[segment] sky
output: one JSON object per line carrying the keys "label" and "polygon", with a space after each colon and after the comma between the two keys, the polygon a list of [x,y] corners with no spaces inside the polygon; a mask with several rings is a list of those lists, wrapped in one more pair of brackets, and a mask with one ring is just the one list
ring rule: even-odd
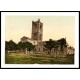
{"label": "sky", "polygon": [[25,36],[31,38],[32,26],[32,21],[37,21],[39,18],[40,20],[43,24],[43,41],[51,39],[56,40],[60,39],[61,38],[65,38],[66,36],[66,39],[69,45],[74,47],[75,43],[74,41],[75,39],[75,16],[6,16],[6,20],[5,18],[6,22],[5,20],[6,24],[5,23],[6,28],[5,26],[6,31],[5,36],[6,34],[5,38],[6,36],[6,41],[8,41],[12,39],[13,41],[17,43],[19,42],[21,37]]}

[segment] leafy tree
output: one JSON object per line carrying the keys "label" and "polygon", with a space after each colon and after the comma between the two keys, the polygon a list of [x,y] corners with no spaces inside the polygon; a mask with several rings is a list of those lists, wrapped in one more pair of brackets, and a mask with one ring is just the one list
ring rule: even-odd
{"label": "leafy tree", "polygon": [[8,41],[10,42],[6,41],[5,42],[5,49],[8,50],[17,50],[17,44],[12,40]]}
{"label": "leafy tree", "polygon": [[34,47],[32,43],[28,42],[23,42],[25,43],[19,42],[18,45],[18,49],[21,50],[21,49],[24,50],[27,48],[28,51],[30,51],[34,49]]}
{"label": "leafy tree", "polygon": [[[54,48],[55,48],[56,42],[51,39],[48,40],[50,41],[46,41],[46,44],[44,46],[48,49],[50,50],[50,54],[51,53],[51,49]],[[57,47],[57,46],[56,45],[56,47]]]}
{"label": "leafy tree", "polygon": [[33,47],[32,43],[27,42],[26,45],[28,51],[30,51],[34,49],[34,45]]}
{"label": "leafy tree", "polygon": [[64,47],[67,47],[66,43],[67,43],[65,38],[60,38],[62,39],[58,40],[58,44],[59,42],[61,52],[65,51],[64,50]]}
{"label": "leafy tree", "polygon": [[5,50],[8,50],[9,48],[8,41],[5,41]]}
{"label": "leafy tree", "polygon": [[59,46],[59,42],[55,41],[54,48],[56,52],[56,55],[58,50],[58,49],[60,45]]}
{"label": "leafy tree", "polygon": [[21,42],[18,43],[18,48],[19,50],[24,49],[26,48],[25,44]]}

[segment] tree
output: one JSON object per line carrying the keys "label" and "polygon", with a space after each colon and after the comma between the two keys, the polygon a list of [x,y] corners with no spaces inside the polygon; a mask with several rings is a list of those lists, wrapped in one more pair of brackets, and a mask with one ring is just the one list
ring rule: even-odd
{"label": "tree", "polygon": [[5,41],[5,50],[9,50],[9,48],[8,41]]}
{"label": "tree", "polygon": [[23,51],[26,47],[24,43],[20,42],[18,44],[18,48],[19,50],[23,49]]}
{"label": "tree", "polygon": [[29,52],[34,49],[34,47],[32,43],[28,42],[26,42],[26,45],[27,49]]}
{"label": "tree", "polygon": [[48,40],[50,41],[46,41],[46,44],[44,46],[51,51],[50,52],[50,54],[53,47],[54,49],[56,44],[54,40],[50,39]]}
{"label": "tree", "polygon": [[58,44],[59,42],[61,52],[64,52],[64,47],[67,47],[66,43],[67,43],[65,38],[60,38],[62,39],[58,40]]}
{"label": "tree", "polygon": [[17,44],[12,40],[8,41],[10,42],[6,41],[5,42],[5,49],[8,50],[17,50]]}
{"label": "tree", "polygon": [[23,42],[25,43],[19,42],[18,45],[18,49],[21,50],[25,51],[26,47],[28,51],[30,51],[34,49],[34,47],[32,43],[28,42]]}
{"label": "tree", "polygon": [[55,41],[54,48],[56,52],[56,55],[59,47],[59,42]]}

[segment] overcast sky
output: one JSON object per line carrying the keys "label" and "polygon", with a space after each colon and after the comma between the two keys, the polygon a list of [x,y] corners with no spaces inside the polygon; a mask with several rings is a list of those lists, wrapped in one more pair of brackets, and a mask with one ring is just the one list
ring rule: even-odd
{"label": "overcast sky", "polygon": [[43,38],[44,42],[46,40],[52,39],[57,40],[61,38],[65,38],[66,36],[66,39],[69,44],[70,45],[74,47],[75,32],[75,17],[73,16],[6,16],[6,39],[7,41],[11,40],[11,39],[17,43],[18,42],[19,42],[21,37],[25,36],[31,38],[32,25],[32,21],[37,21],[39,18],[40,20],[43,24]]}

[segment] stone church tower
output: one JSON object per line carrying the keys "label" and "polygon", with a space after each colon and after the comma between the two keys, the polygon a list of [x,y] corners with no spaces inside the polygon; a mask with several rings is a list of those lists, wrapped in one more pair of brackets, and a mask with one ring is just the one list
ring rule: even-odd
{"label": "stone church tower", "polygon": [[40,42],[42,41],[43,31],[43,23],[40,22],[40,19],[37,20],[39,21],[34,22],[33,20],[32,23],[32,39],[34,40],[38,40],[36,41]]}
{"label": "stone church tower", "polygon": [[31,39],[37,41],[36,50],[37,53],[42,53],[43,51],[42,39],[43,35],[43,23],[40,22],[40,19],[37,20],[39,21],[34,21],[36,22],[32,21],[32,34]]}

